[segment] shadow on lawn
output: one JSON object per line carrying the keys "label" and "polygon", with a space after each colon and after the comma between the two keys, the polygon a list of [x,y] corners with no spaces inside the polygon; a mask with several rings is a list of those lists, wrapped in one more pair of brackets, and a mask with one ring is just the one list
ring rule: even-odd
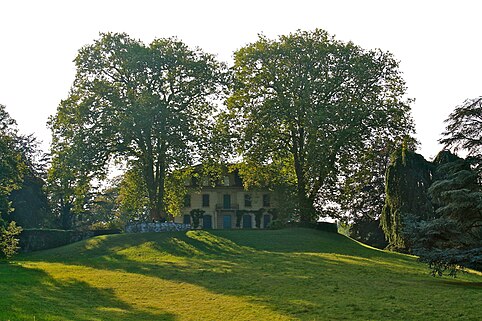
{"label": "shadow on lawn", "polygon": [[0,302],[0,320],[51,320],[171,320],[175,320],[174,316],[169,314],[154,314],[147,312],[140,312],[124,302],[118,300],[111,290],[91,287],[87,283],[75,280],[67,280],[57,281],[41,270],[23,267],[15,264],[0,264],[0,291],[2,298]]}
{"label": "shadow on lawn", "polygon": [[[185,233],[120,235],[93,239],[83,243],[71,244],[67,251],[66,247],[28,256],[27,259],[81,265],[103,270],[122,271],[201,286],[216,293],[248,298],[253,302],[267,305],[272,309],[293,316],[313,319],[322,314],[346,308],[338,298],[342,294],[344,302],[356,302],[366,288],[393,278],[408,271],[401,272],[398,265],[414,264],[414,260],[366,248],[342,236],[311,230],[283,230],[279,231],[240,231],[236,232],[216,231],[192,231]],[[381,287],[380,296],[392,294],[389,287]],[[412,286],[398,282],[396,286]]]}

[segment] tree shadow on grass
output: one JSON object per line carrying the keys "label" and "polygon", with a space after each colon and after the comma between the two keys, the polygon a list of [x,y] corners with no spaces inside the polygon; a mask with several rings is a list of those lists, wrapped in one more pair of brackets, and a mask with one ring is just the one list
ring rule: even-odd
{"label": "tree shadow on grass", "polygon": [[154,313],[143,311],[139,311],[125,302],[120,301],[110,289],[101,289],[89,286],[87,283],[76,280],[55,280],[42,270],[29,268],[16,264],[0,264],[0,292],[2,297],[0,301],[0,320],[124,320],[176,320],[173,315],[166,313]]}
{"label": "tree shadow on grass", "polygon": [[[415,283],[421,280],[421,270],[413,258],[365,248],[345,237],[310,230],[286,231],[280,232],[268,231],[261,236],[262,231],[242,231],[236,232],[214,231],[193,231],[185,233],[127,235],[96,239],[67,248],[32,255],[27,259],[87,266],[100,270],[121,271],[172,281],[195,284],[215,293],[246,298],[251,302],[261,304],[290,317],[306,319],[333,319],[361,317],[367,319],[378,319],[393,308],[393,298],[410,294]],[[416,295],[406,295],[407,306],[418,304]]]}

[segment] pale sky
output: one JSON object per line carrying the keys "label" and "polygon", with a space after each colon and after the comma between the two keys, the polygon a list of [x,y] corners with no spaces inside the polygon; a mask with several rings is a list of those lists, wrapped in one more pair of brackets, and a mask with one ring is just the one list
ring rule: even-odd
{"label": "pale sky", "polygon": [[234,1],[198,0],[156,1],[86,0],[80,1],[0,0],[0,102],[17,122],[22,133],[33,133],[44,142],[45,151],[50,141],[50,133],[46,126],[48,117],[54,114],[61,99],[66,98],[75,75],[74,59],[78,50],[98,37],[99,32],[124,32],[147,43],[156,38],[176,36],[191,47],[198,46],[230,64],[235,50],[257,39],[257,34],[262,33],[271,38],[298,30],[324,29],[341,41],[351,41],[367,50],[377,48],[392,52],[400,64],[408,89],[408,96],[417,99],[411,108],[421,146],[420,152],[427,158],[433,157],[440,149],[437,140],[444,128],[443,121],[455,107],[467,99],[482,95],[479,78],[482,73],[481,37],[482,25],[482,3],[476,0],[438,1],[425,0],[385,1],[340,0],[324,1],[272,1],[254,0]]}

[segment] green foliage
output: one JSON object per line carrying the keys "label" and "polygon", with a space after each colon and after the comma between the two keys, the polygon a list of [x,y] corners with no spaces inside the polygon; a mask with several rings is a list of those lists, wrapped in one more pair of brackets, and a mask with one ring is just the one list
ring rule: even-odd
{"label": "green foliage", "polygon": [[204,214],[205,214],[205,211],[201,209],[192,209],[190,212],[191,218],[192,216],[193,226],[195,229],[199,227],[200,219],[202,219]]}
{"label": "green foliage", "polygon": [[286,222],[285,222],[281,220],[275,219],[270,222],[269,229],[276,230],[277,230],[281,229],[286,228]]}
{"label": "green foliage", "polygon": [[15,121],[12,119],[6,111],[4,106],[0,104],[0,224],[12,210],[11,203],[9,196],[11,192],[21,187],[21,183],[26,169],[26,166],[23,160],[22,154],[18,147],[18,138]]}
{"label": "green foliage", "polygon": [[55,220],[50,210],[45,189],[46,164],[47,158],[45,154],[40,150],[39,143],[33,135],[15,135],[16,148],[20,154],[24,168],[22,182],[17,190],[13,190],[8,197],[11,202],[14,210],[9,217],[9,221],[13,221],[25,228],[32,227],[41,227],[52,226]]}
{"label": "green foliage", "polygon": [[433,274],[441,274],[447,271],[454,276],[460,268],[468,267],[482,270],[482,169],[482,96],[474,99],[468,99],[451,113],[446,121],[447,126],[440,141],[447,148],[451,148],[456,152],[460,150],[467,152],[468,157],[464,160],[447,151],[440,152],[435,161],[438,167],[435,177],[435,181],[430,191],[437,209],[438,219],[434,221],[424,222],[414,234],[414,238],[420,242],[416,250],[422,260],[429,263],[433,270]]}
{"label": "green foliage", "polygon": [[127,219],[147,220],[146,212],[148,207],[147,189],[145,182],[142,178],[142,170],[137,166],[133,166],[123,174],[121,181],[118,200],[120,206],[120,210]]}
{"label": "green foliage", "polygon": [[477,247],[475,248],[460,249],[456,248],[446,248],[442,249],[438,248],[434,248],[429,250],[421,248],[416,251],[417,255],[419,255],[422,262],[427,262],[433,276],[441,276],[444,274],[448,274],[449,276],[456,277],[460,271],[465,271],[465,268],[472,268],[480,271],[482,267],[482,247]]}
{"label": "green foliage", "polygon": [[236,227],[239,228],[241,227],[241,222],[243,218],[243,216],[250,213],[254,214],[255,220],[255,225],[257,228],[261,228],[261,221],[263,214],[267,211],[263,208],[261,208],[257,210],[240,210],[236,211]]}
{"label": "green foliage", "polygon": [[13,149],[12,139],[7,136],[0,136],[0,220],[12,210],[9,198],[10,193],[14,190],[20,188],[22,176],[23,166],[20,155],[18,152]]}
{"label": "green foliage", "polygon": [[89,162],[83,162],[78,156],[78,154],[71,146],[61,143],[54,137],[52,144],[52,157],[50,167],[47,174],[47,191],[49,198],[51,208],[58,221],[58,225],[64,229],[71,229],[75,227],[78,217],[86,211],[86,207],[89,199],[89,193],[93,176],[89,169]]}
{"label": "green foliage", "polygon": [[[294,175],[298,213],[300,221],[312,221],[317,216],[313,205],[321,191],[339,188],[338,178],[358,171],[368,166],[361,161],[368,151],[375,153],[413,131],[413,125],[409,115],[409,101],[404,100],[405,85],[398,69],[398,64],[390,54],[379,51],[367,51],[351,43],[339,42],[320,29],[312,32],[299,31],[273,41],[261,35],[257,41],[235,52],[233,93],[228,102],[232,133],[236,139],[238,152],[248,164],[256,164],[260,167],[274,163],[283,164],[288,172]],[[332,201],[337,201],[336,192],[332,192]]]}
{"label": "green foliage", "polygon": [[[128,170],[121,176],[119,195],[117,201],[119,205],[120,214],[125,221],[132,219],[137,220],[149,220],[148,213],[149,203],[147,187],[142,174],[142,170],[137,164],[132,164]],[[193,168],[189,167],[188,168],[171,172],[165,179],[164,199],[166,212],[173,217],[181,214],[181,210],[183,206],[183,201],[187,191],[186,180],[190,179],[192,175],[198,176],[198,173],[193,174]]]}
{"label": "green foliage", "polygon": [[45,226],[51,223],[51,217],[45,192],[43,188],[44,184],[45,166],[45,155],[39,150],[38,143],[33,135],[20,135],[16,128],[16,123],[5,110],[4,106],[0,104],[0,223],[13,221],[23,226]]}
{"label": "green foliage", "polygon": [[433,217],[433,208],[428,193],[428,189],[432,183],[431,179],[433,166],[420,155],[410,151],[405,146],[394,153],[386,173],[386,196],[380,223],[390,248],[401,251],[408,251],[411,246],[410,239],[407,235],[407,226],[421,220],[425,220]]}
{"label": "green foliage", "polygon": [[348,231],[346,231],[346,235],[356,240],[368,245],[381,249],[387,248],[388,243],[385,238],[382,228],[380,226],[380,219],[372,219],[368,217],[364,217],[355,221],[355,222],[348,226]]}
{"label": "green foliage", "polygon": [[125,222],[116,217],[108,221],[100,221],[90,224],[89,229],[90,230],[123,230],[125,226]]}
{"label": "green foliage", "polygon": [[[124,34],[106,33],[93,43],[80,49],[75,61],[77,69],[76,78],[68,98],[60,103],[56,116],[51,121],[54,138],[60,143],[71,146],[79,161],[88,165],[86,176],[104,174],[110,159],[138,164],[148,200],[148,208],[151,218],[156,219],[166,216],[165,183],[166,174],[196,161],[207,149],[213,124],[212,115],[215,108],[213,100],[220,91],[220,83],[224,80],[221,71],[223,67],[213,56],[196,49],[192,50],[176,38],[156,39],[149,46]],[[54,144],[55,151],[58,144]]]}
{"label": "green foliage", "polygon": [[261,228],[261,220],[263,216],[264,213],[266,213],[266,210],[263,208],[257,209],[259,210],[254,211],[255,221],[255,225],[257,228]]}
{"label": "green foliage", "polygon": [[477,173],[471,169],[469,161],[456,157],[447,157],[448,161],[440,159],[441,154],[452,154],[447,151],[442,151],[437,157],[434,162],[438,165],[435,174],[436,179],[429,190],[431,196],[436,207],[436,212],[439,217],[445,217],[457,220],[468,227],[477,226],[482,223],[482,195],[481,187],[478,181]]}
{"label": "green foliage", "polygon": [[[320,191],[320,195],[325,199],[330,200],[331,203],[325,205],[322,209],[325,215],[350,224],[354,226],[359,225],[360,228],[355,236],[368,239],[372,237],[368,235],[362,236],[359,232],[365,231],[365,227],[371,225],[370,221],[379,221],[385,201],[385,176],[390,160],[391,155],[399,148],[400,144],[399,140],[401,134],[389,131],[386,135],[373,141],[373,145],[366,150],[364,154],[360,155],[358,161],[343,168],[340,168],[337,181],[332,187]],[[416,145],[416,141],[409,137],[404,137],[404,141],[414,149]],[[378,233],[374,231],[369,232],[372,236]],[[375,241],[379,244],[384,242]]]}
{"label": "green foliage", "polygon": [[78,241],[82,240],[84,237],[84,232],[80,231],[68,230],[60,229],[30,228],[23,230],[20,236],[20,244],[23,252],[27,252],[38,251],[53,248],[59,247]]}
{"label": "green foliage", "polygon": [[186,181],[190,180],[193,174],[193,167],[174,171],[166,177],[165,194],[166,210],[168,214],[172,217],[176,216],[181,215],[181,211],[183,207],[184,198],[188,191],[186,184]]}
{"label": "green foliage", "polygon": [[274,160],[268,164],[261,164],[251,161],[245,161],[233,165],[233,169],[237,169],[239,174],[243,181],[244,188],[247,190],[269,190],[277,209],[276,215],[281,219],[286,221],[295,217],[299,219],[300,215],[296,193],[296,176],[292,165],[286,160]]}
{"label": "green foliage", "polygon": [[443,137],[440,141],[447,148],[453,148],[455,152],[462,150],[466,151],[470,157],[469,160],[476,164],[476,170],[480,173],[482,173],[482,97],[478,97],[474,99],[468,99],[461,105],[456,107],[445,122],[447,123],[446,130],[442,133]]}
{"label": "green foliage", "polygon": [[11,192],[9,198],[12,202],[13,210],[8,219],[15,222],[24,228],[43,227],[53,226],[55,224],[55,220],[51,213],[45,189],[45,181],[41,178],[29,175],[25,175],[20,188]]}
{"label": "green foliage", "polygon": [[246,213],[249,213],[249,211],[245,210],[237,210],[236,213],[236,222],[235,226],[238,228],[242,227],[241,226],[241,222],[243,217]]}
{"label": "green foliage", "polygon": [[434,274],[442,275],[446,271],[454,277],[459,269],[468,268],[482,270],[482,192],[477,173],[471,169],[470,162],[460,158],[448,151],[441,151],[433,162],[437,166],[434,176],[434,182],[428,190],[435,206],[437,219],[424,221],[416,225],[409,235],[414,241],[414,253],[420,256],[421,260],[429,264]]}
{"label": "green foliage", "polygon": [[121,179],[120,175],[106,182],[106,186],[104,188],[93,195],[87,206],[85,214],[82,218],[82,227],[89,230],[106,229],[115,229],[122,228],[128,220],[128,216],[120,210],[119,198]]}
{"label": "green foliage", "polygon": [[19,235],[22,231],[22,228],[16,225],[17,224],[13,221],[8,224],[9,225],[3,226],[5,225],[0,225],[0,253],[1,251],[0,259],[3,255],[4,258],[9,259],[16,254],[19,248],[19,238],[18,240]]}

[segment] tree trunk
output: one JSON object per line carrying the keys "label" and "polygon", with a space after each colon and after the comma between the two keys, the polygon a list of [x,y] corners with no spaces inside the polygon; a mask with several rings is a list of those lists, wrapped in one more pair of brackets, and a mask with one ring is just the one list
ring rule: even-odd
{"label": "tree trunk", "polygon": [[153,163],[152,156],[146,156],[145,163],[143,167],[144,179],[146,183],[148,197],[149,215],[152,220],[160,220],[161,217],[157,207],[157,197],[156,189],[157,191],[156,180],[154,174]]}
{"label": "tree trunk", "polygon": [[165,192],[165,155],[159,155],[157,167],[156,178],[157,184],[156,207],[156,211],[160,219],[167,219],[167,216],[165,210],[164,196]]}
{"label": "tree trunk", "polygon": [[[166,217],[164,200],[165,188],[164,183],[165,185],[165,147],[162,143],[156,150],[157,153],[155,161],[152,153],[145,158],[144,173],[147,188],[149,203],[149,212],[151,220],[160,220]],[[150,151],[154,151],[151,148]]]}
{"label": "tree trunk", "polygon": [[315,211],[313,205],[313,201],[308,197],[306,187],[306,180],[303,169],[301,158],[298,153],[294,153],[295,172],[297,179],[297,196],[298,204],[300,212],[300,222],[305,223],[311,222],[313,220]]}
{"label": "tree trunk", "polygon": [[64,205],[66,206],[62,206],[61,213],[61,225],[63,229],[68,230],[72,228],[72,219],[71,206],[69,205]]}

